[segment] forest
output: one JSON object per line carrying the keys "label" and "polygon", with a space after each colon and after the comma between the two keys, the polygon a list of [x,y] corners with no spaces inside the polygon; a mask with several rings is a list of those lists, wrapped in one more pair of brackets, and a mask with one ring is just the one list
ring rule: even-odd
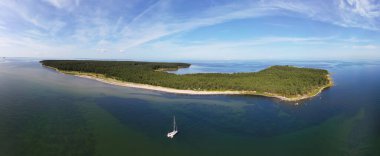
{"label": "forest", "polygon": [[309,94],[312,92],[330,84],[328,77],[328,71],[322,69],[302,68],[291,66],[272,66],[257,72],[235,73],[202,73],[178,75],[176,74],[165,72],[165,70],[176,70],[180,68],[188,68],[192,64],[181,63],[147,62],[125,61],[106,61],[84,60],[44,60],[40,62],[45,66],[52,67],[64,71],[73,71],[87,73],[92,73],[101,74],[107,77],[123,81],[178,89],[208,91],[255,91],[258,93],[270,93],[280,95],[286,97],[292,97]]}

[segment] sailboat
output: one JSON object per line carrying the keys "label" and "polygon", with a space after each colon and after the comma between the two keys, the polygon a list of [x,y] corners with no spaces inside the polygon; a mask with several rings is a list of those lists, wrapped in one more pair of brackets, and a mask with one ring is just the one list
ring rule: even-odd
{"label": "sailboat", "polygon": [[169,138],[173,138],[178,132],[176,125],[175,116],[173,118],[173,131],[168,133],[167,136]]}

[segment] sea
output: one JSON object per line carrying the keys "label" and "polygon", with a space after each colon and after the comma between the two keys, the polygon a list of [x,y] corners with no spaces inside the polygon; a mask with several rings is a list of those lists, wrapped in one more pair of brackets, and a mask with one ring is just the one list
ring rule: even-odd
{"label": "sea", "polygon": [[[42,66],[39,62],[42,59],[22,58],[0,58],[0,156],[66,156],[70,155],[87,156],[119,156],[123,155],[134,156],[253,156],[338,156],[343,155],[380,156],[380,61],[372,60],[319,60],[313,61],[285,60],[223,61],[187,61],[192,64],[190,68],[177,70],[173,74],[205,73],[216,72],[228,73],[241,72],[256,72],[273,65],[289,65],[325,69],[330,72],[334,82],[334,86],[325,90],[316,97],[296,102],[288,102],[273,98],[258,96],[236,95],[184,95],[110,85],[94,80],[63,74]],[[173,130],[173,116],[175,116],[179,133],[172,139],[167,138],[166,134]]]}

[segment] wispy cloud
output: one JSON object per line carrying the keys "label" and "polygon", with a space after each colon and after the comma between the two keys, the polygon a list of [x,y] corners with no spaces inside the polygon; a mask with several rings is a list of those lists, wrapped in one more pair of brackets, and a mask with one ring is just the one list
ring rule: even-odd
{"label": "wispy cloud", "polygon": [[351,12],[359,15],[364,17],[371,18],[377,18],[380,16],[380,12],[379,7],[380,9],[380,4],[378,1],[374,0],[340,0],[339,5],[340,8],[349,12]]}
{"label": "wispy cloud", "polygon": [[[355,39],[342,39],[334,36],[326,37],[277,37],[273,36],[271,37],[262,37],[248,40],[226,41],[217,41],[183,42],[176,40],[168,40],[151,42],[142,46],[132,48],[127,51],[129,58],[136,58],[142,53],[146,58],[161,58],[158,56],[164,53],[167,59],[208,59],[212,60],[217,59],[227,60],[232,59],[258,59],[262,58],[269,59],[284,59],[299,58],[318,59],[322,56],[328,56],[324,58],[335,58],[337,55],[341,55],[341,49],[336,47],[344,47],[348,45],[353,49],[352,45],[359,44],[365,44],[371,41]],[[369,49],[370,46],[355,46],[356,51],[349,51],[345,48],[344,56],[339,56],[342,58],[349,58],[354,54],[367,54],[368,50],[373,54],[373,49]],[[316,52],[321,55],[320,56],[314,56]]]}
{"label": "wispy cloud", "polygon": [[47,15],[36,14],[35,11],[28,7],[28,5],[34,6],[32,4],[28,3],[24,5],[20,5],[17,1],[5,0],[1,2],[0,3],[0,8],[4,11],[6,15],[4,15],[3,19],[7,19],[12,21],[16,19],[18,25],[25,25],[25,23],[31,25],[31,27],[24,28],[27,30],[34,29],[42,29],[47,33],[56,33],[61,29],[67,24],[63,21],[56,18],[45,18],[43,17]]}
{"label": "wispy cloud", "polygon": [[369,45],[356,45],[352,46],[352,48],[357,49],[367,49],[372,50],[379,49],[379,47],[375,45],[367,44]]}
{"label": "wispy cloud", "polygon": [[44,1],[57,8],[60,9],[66,8],[67,9],[73,9],[71,8],[75,7],[79,6],[80,2],[80,0],[44,0]]}
{"label": "wispy cloud", "polygon": [[[151,7],[138,16],[139,20],[145,15],[149,16],[148,20],[141,20],[146,22],[144,22],[132,25],[124,33],[122,43],[126,44],[125,49],[143,44],[147,42],[177,33],[208,26],[222,23],[234,20],[251,18],[274,15],[280,15],[284,14],[291,17],[286,12],[294,13],[298,16],[306,18],[311,18],[315,20],[325,22],[344,27],[354,27],[372,30],[380,30],[380,26],[376,15],[372,10],[371,16],[358,18],[356,14],[348,15],[349,9],[345,8],[342,11],[341,3],[337,4],[334,3],[327,5],[325,1],[315,4],[302,1],[278,1],[265,0],[258,2],[241,2],[239,5],[235,4],[228,4],[221,6],[211,8],[207,10],[197,12],[197,16],[188,18],[185,20],[172,20],[175,19],[182,19],[177,17],[161,17],[160,15],[165,14],[165,13],[155,11],[154,7],[160,7],[156,4]],[[379,9],[379,7],[369,1],[364,7],[370,10],[373,8]]]}
{"label": "wispy cloud", "polygon": [[184,21],[182,17],[170,16],[163,17],[163,15],[168,14],[164,12],[161,12],[166,10],[159,7],[167,7],[167,5],[154,4],[153,7],[149,7],[149,11],[145,11],[137,16],[140,21],[143,16],[149,16],[148,20],[142,20],[143,22],[136,23],[137,20],[133,20],[134,22],[129,25],[124,29],[122,39],[120,43],[124,45],[122,49],[126,49],[146,43],[153,40],[177,33],[184,32],[195,29],[222,23],[233,20],[249,18],[262,16],[268,13],[268,8],[258,8],[251,4],[247,6],[226,5],[210,9],[197,12],[197,17],[188,17]]}
{"label": "wispy cloud", "polygon": [[131,20],[130,24],[132,24],[139,20],[140,18],[144,16],[148,13],[152,11],[152,10],[160,5],[162,5],[161,3],[164,1],[159,0],[150,5],[140,13]]}
{"label": "wispy cloud", "polygon": [[373,0],[340,0],[339,3],[339,11],[340,13],[341,21],[337,21],[337,23],[343,26],[352,27],[357,27],[367,29],[375,30],[379,31],[380,29],[380,5],[377,1]]}
{"label": "wispy cloud", "polygon": [[325,22],[344,27],[359,28],[380,31],[380,10],[379,12],[380,7],[379,3],[375,0],[346,0],[332,1],[328,0],[316,1],[290,0],[283,1],[269,0],[262,1],[262,5],[267,7],[271,7],[288,11],[297,13],[301,16],[305,16],[305,18],[310,18],[314,20]]}
{"label": "wispy cloud", "polygon": [[[68,47],[89,53],[104,52],[122,52],[139,51],[143,53],[145,48],[158,52],[171,51],[170,48],[183,52],[206,51],[200,49],[207,49],[210,53],[224,49],[230,52],[237,50],[249,51],[241,48],[283,43],[296,45],[329,44],[336,42],[349,44],[362,43],[369,45],[377,45],[367,40],[357,37],[338,39],[335,33],[324,35],[328,37],[312,36],[280,36],[262,35],[258,37],[247,38],[232,42],[219,39],[210,42],[198,43],[171,41],[167,39],[177,35],[184,35],[200,29],[235,21],[267,17],[291,17],[299,19],[316,21],[330,25],[346,28],[357,28],[361,30],[369,30],[375,33],[380,33],[380,4],[374,0],[338,0],[332,1],[328,0],[316,1],[292,0],[263,0],[253,1],[249,0],[233,1],[201,1],[202,5],[196,7],[186,6],[191,2],[166,0],[138,1],[133,0],[127,2],[122,0],[108,1],[50,0],[45,0],[40,2],[3,0],[0,4],[0,35],[6,36],[1,41],[3,46],[7,45],[10,50],[10,45],[19,46],[38,48],[38,44],[46,51],[58,52],[63,51],[57,47]],[[269,30],[261,30],[269,32]]]}

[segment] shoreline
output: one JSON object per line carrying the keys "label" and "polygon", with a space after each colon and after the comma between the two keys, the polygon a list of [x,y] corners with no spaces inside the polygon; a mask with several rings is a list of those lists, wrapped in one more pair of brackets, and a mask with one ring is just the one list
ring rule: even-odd
{"label": "shoreline", "polygon": [[142,84],[130,82],[121,81],[116,79],[107,77],[101,74],[87,73],[72,71],[66,71],[60,70],[56,68],[43,65],[45,67],[52,69],[60,73],[71,75],[75,76],[94,80],[113,85],[142,89],[157,91],[176,94],[197,95],[250,95],[270,97],[275,98],[286,101],[297,101],[306,99],[311,98],[320,94],[323,90],[333,86],[333,81],[329,74],[326,75],[330,83],[313,91],[309,94],[296,96],[297,97],[288,97],[282,96],[277,94],[264,92],[265,93],[259,93],[255,91],[205,91],[187,90],[177,89],[165,87],[149,85],[147,84]]}

